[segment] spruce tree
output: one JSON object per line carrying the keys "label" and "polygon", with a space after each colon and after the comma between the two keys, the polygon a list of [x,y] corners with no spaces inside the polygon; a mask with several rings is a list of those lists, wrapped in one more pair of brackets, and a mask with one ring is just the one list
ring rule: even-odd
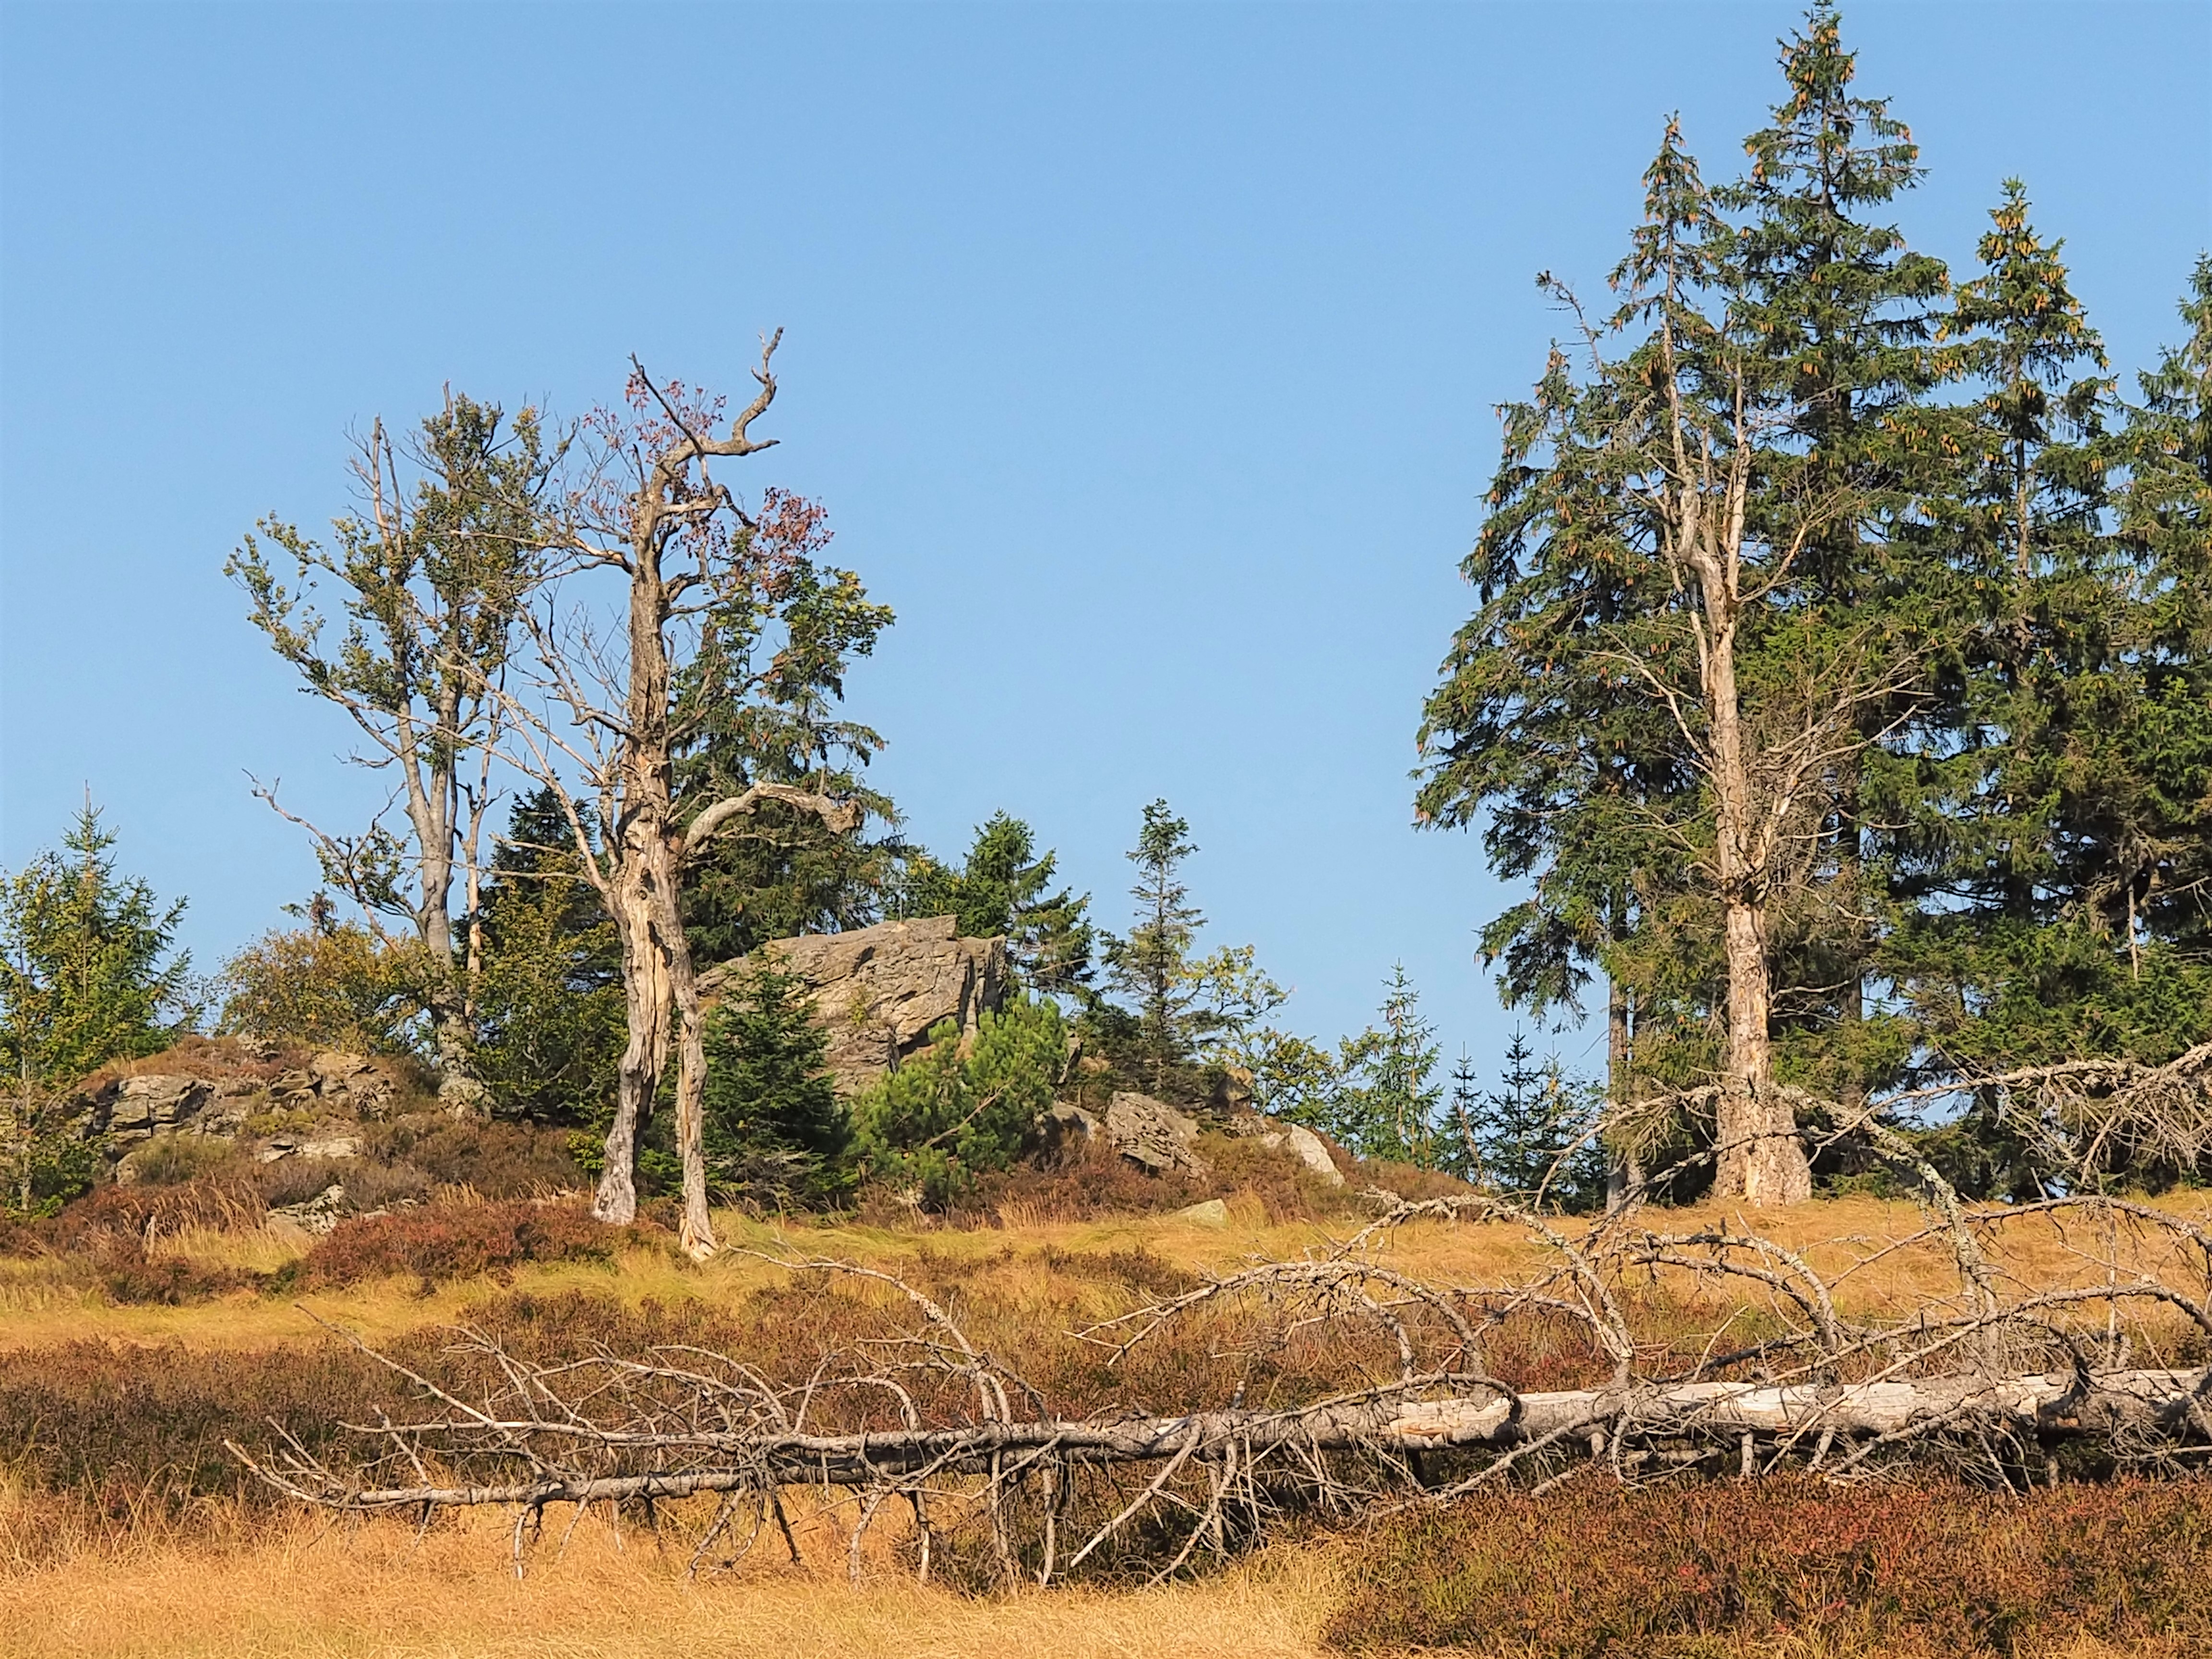
{"label": "spruce tree", "polygon": [[2009,180],[1978,247],[1979,273],[1961,286],[1945,329],[1954,363],[1975,395],[1962,407],[1926,414],[1954,453],[1944,488],[1932,494],[1928,556],[1948,563],[1960,603],[1955,661],[1922,726],[1948,741],[1925,744],[1881,805],[1889,821],[1892,892],[1905,907],[1877,963],[1911,1012],[1924,1066],[1984,1074],[2063,1058],[2083,1036],[2075,1016],[2109,975],[2084,901],[2107,838],[2075,833],[2084,805],[2130,769],[2109,740],[2134,698],[2122,641],[2131,574],[2105,523],[2112,454],[2104,427],[2110,392],[2101,346],[2071,290],[2057,249],[2034,232],[2023,186]]}
{"label": "spruce tree", "polygon": [[755,960],[735,975],[707,1024],[703,1136],[710,1183],[719,1195],[775,1206],[819,1207],[846,1191],[851,1177],[844,1159],[851,1129],[826,1064],[827,1035],[815,1018],[804,981],[777,969],[770,960]]}
{"label": "spruce tree", "polygon": [[1380,1024],[1345,1042],[1328,1127],[1338,1140],[1363,1158],[1425,1167],[1435,1167],[1441,1155],[1438,1117],[1445,1091],[1435,1078],[1440,1054],[1434,1024],[1420,1012],[1419,991],[1399,963],[1386,982]]}
{"label": "spruce tree", "polygon": [[[775,799],[761,801],[744,826],[723,832],[685,864],[683,896],[684,926],[700,968],[744,957],[769,940],[864,926],[880,918],[909,849],[898,831],[899,814],[889,796],[866,784],[867,768],[885,744],[881,732],[841,713],[847,675],[894,620],[890,607],[869,600],[857,574],[823,562],[829,535],[817,525],[794,541],[769,579],[710,614],[678,690],[685,738],[676,764],[676,812],[687,823],[700,811],[756,783],[785,785],[851,804],[860,815],[852,830],[833,830],[817,815]],[[752,696],[728,696],[732,684],[755,687]]]}
{"label": "spruce tree", "polygon": [[1137,921],[1125,938],[1107,937],[1104,952],[1110,982],[1135,1005],[1138,1046],[1158,1087],[1169,1069],[1188,1060],[1194,1043],[1184,1018],[1194,994],[1188,971],[1196,933],[1205,922],[1203,914],[1191,901],[1181,872],[1182,863],[1199,849],[1188,841],[1189,825],[1161,799],[1146,805],[1137,845],[1126,854],[1139,872],[1129,892],[1137,904]]}
{"label": "spruce tree", "polygon": [[899,906],[904,915],[954,915],[962,937],[1005,937],[1015,979],[1022,988],[1043,994],[1080,994],[1091,977],[1095,933],[1087,918],[1089,896],[1053,890],[1057,854],[1049,849],[1037,856],[1034,833],[1027,823],[1001,811],[978,827],[962,868],[956,872],[926,859],[920,861]]}
{"label": "spruce tree", "polygon": [[[515,802],[467,930],[465,947],[473,954],[477,1071],[501,1115],[576,1127],[603,1125],[611,1111],[616,1066],[624,1039],[618,939],[599,894],[581,873],[571,827],[551,790],[541,787]],[[596,838],[596,824],[586,811],[586,832]]]}
{"label": "spruce tree", "polygon": [[112,853],[118,840],[88,799],[58,850],[41,853],[20,870],[0,878],[0,1212],[50,1210],[90,1184],[93,1150],[63,1129],[57,1110],[66,1092],[101,1064],[159,1053],[191,1027],[198,1012],[190,997],[189,957],[173,948],[185,901],[163,905],[143,879],[119,876]]}

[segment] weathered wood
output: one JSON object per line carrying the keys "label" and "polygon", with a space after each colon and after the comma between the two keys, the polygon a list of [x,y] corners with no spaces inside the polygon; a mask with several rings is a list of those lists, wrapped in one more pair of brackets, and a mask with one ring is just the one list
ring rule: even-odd
{"label": "weathered wood", "polygon": [[1925,1379],[1781,1387],[1712,1381],[1657,1388],[1466,1395],[1431,1400],[1372,1399],[1279,1412],[1232,1410],[1114,1422],[1048,1419],[852,1434],[600,1432],[580,1425],[519,1420],[471,1423],[479,1432],[586,1439],[615,1456],[678,1466],[585,1478],[554,1477],[495,1485],[360,1488],[330,1480],[315,1486],[254,1466],[258,1474],[304,1498],[349,1510],[592,1502],[815,1485],[876,1487],[925,1474],[988,1474],[1029,1454],[1066,1464],[1125,1464],[1213,1455],[1231,1447],[1246,1460],[1279,1450],[1411,1452],[1452,1448],[1495,1450],[1599,1436],[1638,1444],[1683,1437],[1801,1437],[1826,1431],[1844,1437],[1893,1437],[1914,1431],[2004,1428],[2050,1437],[2131,1431],[2160,1439],[2212,1441],[2212,1371],[2198,1369]]}

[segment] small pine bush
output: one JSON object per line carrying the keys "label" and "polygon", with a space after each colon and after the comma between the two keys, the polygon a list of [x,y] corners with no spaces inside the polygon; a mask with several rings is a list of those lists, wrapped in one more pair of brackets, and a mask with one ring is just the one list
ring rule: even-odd
{"label": "small pine bush", "polygon": [[1066,1033],[1058,1007],[1048,1000],[1018,997],[1000,1012],[983,1015],[972,1042],[964,1042],[957,1025],[948,1020],[932,1031],[929,1046],[854,1100],[853,1109],[854,1148],[866,1177],[918,1194],[925,1206],[939,1211],[970,1190],[978,1175],[1010,1167],[1050,1102],[1054,1084],[1066,1060]]}

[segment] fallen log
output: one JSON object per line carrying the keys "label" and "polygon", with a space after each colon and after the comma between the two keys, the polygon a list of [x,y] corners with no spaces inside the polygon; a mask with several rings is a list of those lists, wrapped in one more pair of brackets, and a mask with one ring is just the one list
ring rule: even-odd
{"label": "fallen log", "polygon": [[615,1474],[561,1473],[501,1484],[362,1486],[314,1465],[274,1469],[230,1447],[258,1476],[306,1502],[352,1510],[599,1502],[806,1486],[884,1488],[919,1478],[988,1474],[1025,1459],[1068,1466],[1217,1460],[1231,1449],[1248,1462],[1282,1451],[1411,1453],[1446,1449],[1503,1450],[1601,1437],[1614,1446],[1700,1438],[1903,1437],[1917,1434],[2002,1430],[2039,1438],[2130,1434],[2145,1442],[2212,1443],[2212,1370],[2199,1368],[2046,1374],[1992,1378],[1972,1376],[1778,1387],[1715,1381],[1638,1389],[1516,1393],[1496,1387],[1478,1396],[1344,1400],[1290,1411],[1219,1411],[1113,1422],[1046,1419],[839,1434],[629,1431],[538,1420],[474,1417],[470,1422],[379,1425],[376,1433],[468,1431],[518,1445],[529,1437],[588,1442],[598,1454],[655,1462],[662,1467]]}
{"label": "fallen log", "polygon": [[[1957,1249],[1961,1291],[1888,1323],[1848,1317],[1808,1259],[1769,1240],[1723,1230],[1665,1235],[1608,1218],[1573,1239],[1540,1215],[1517,1218],[1552,1255],[1515,1282],[1475,1286],[1430,1284],[1374,1258],[1379,1231],[1417,1219],[1514,1213],[1498,1200],[1406,1203],[1328,1257],[1260,1264],[1066,1334],[1119,1364],[1177,1326],[1206,1320],[1206,1394],[1170,1393],[1181,1411],[1064,1411],[964,1332],[944,1306],[890,1273],[854,1263],[775,1260],[795,1274],[844,1280],[863,1319],[803,1370],[689,1346],[527,1360],[483,1330],[459,1329],[435,1380],[354,1341],[410,1384],[426,1408],[412,1419],[347,1424],[363,1455],[331,1461],[283,1433],[273,1453],[229,1448],[257,1477],[300,1501],[354,1512],[514,1506],[516,1569],[547,1507],[717,1498],[693,1561],[740,1533],[740,1555],[770,1522],[798,1556],[786,1495],[811,1489],[824,1512],[849,1513],[848,1560],[886,1502],[912,1510],[924,1577],[945,1528],[983,1522],[1001,1575],[1051,1581],[1111,1546],[1171,1554],[1170,1573],[1201,1547],[1222,1554],[1286,1511],[1352,1513],[1516,1481],[1538,1490],[1580,1469],[1630,1483],[1701,1468],[1746,1477],[1794,1470],[1834,1480],[1912,1462],[2012,1486],[2060,1479],[2062,1442],[2096,1448],[2072,1467],[2185,1475],[2212,1467],[2212,1367],[2139,1368],[2130,1355],[2197,1358],[2212,1332],[2212,1243],[2197,1226],[2131,1205],[2068,1200],[2112,1237],[2122,1217],[2172,1242],[2161,1279],[2105,1261],[2104,1284],[2006,1289],[1950,1218],[1927,1229]],[[1661,1272],[1750,1286],[1764,1304],[1766,1329],[1723,1347],[1724,1321],[1691,1355],[1680,1329],[1638,1330],[1623,1288]],[[1527,1322],[1577,1338],[1610,1382],[1575,1390],[1519,1390],[1492,1374],[1492,1346]],[[1247,1403],[1247,1382],[1273,1392],[1288,1377],[1276,1358],[1289,1341],[1310,1342],[1302,1374],[1337,1377],[1340,1393],[1293,1406]],[[1064,1551],[1079,1523],[1089,1541]]]}

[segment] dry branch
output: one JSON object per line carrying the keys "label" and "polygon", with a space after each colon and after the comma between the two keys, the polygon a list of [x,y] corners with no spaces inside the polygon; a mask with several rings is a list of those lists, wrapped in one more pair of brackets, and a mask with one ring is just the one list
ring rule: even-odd
{"label": "dry branch", "polygon": [[[1203,1547],[1223,1552],[1284,1511],[1373,1509],[1503,1482],[1547,1483],[1582,1468],[1631,1481],[1684,1474],[1800,1472],[1850,1480],[1913,1459],[2013,1485],[2050,1477],[2060,1443],[2087,1443],[2107,1466],[2179,1474],[2203,1469],[2212,1446],[2212,1263],[2201,1228],[2151,1207],[2087,1198],[1965,1218],[1972,1237],[2033,1218],[2103,1241],[2077,1249],[2097,1282],[2020,1286],[1979,1247],[1959,1257],[1960,1286],[1890,1320],[1855,1316],[1837,1292],[1858,1270],[1903,1248],[1949,1255],[1960,1218],[1941,1213],[1913,1237],[1856,1250],[1841,1271],[1819,1272],[1808,1255],[1747,1231],[1662,1234],[1615,1214],[1571,1237],[1559,1221],[1482,1198],[1399,1204],[1325,1258],[1260,1265],[1072,1333],[1124,1368],[1145,1345],[1176,1341],[1244,1374],[1229,1391],[1175,1410],[1058,1411],[939,1304],[886,1271],[822,1261],[783,1265],[854,1285],[884,1334],[824,1348],[811,1371],[780,1376],[740,1356],[678,1347],[535,1364],[469,1330],[450,1352],[466,1388],[384,1362],[425,1402],[421,1416],[348,1425],[374,1451],[340,1466],[289,1440],[263,1454],[232,1449],[262,1479],[301,1501],[354,1512],[514,1504],[526,1522],[551,1504],[721,1499],[696,1549],[761,1536],[771,1518],[793,1547],[785,1496],[799,1488],[849,1522],[842,1548],[857,1571],[863,1537],[881,1513],[909,1511],[921,1571],[964,1525],[987,1536],[998,1573],[1043,1580],[1134,1553],[1168,1571]],[[1431,1283],[1375,1259],[1395,1228],[1468,1216],[1522,1224],[1544,1257],[1520,1278],[1474,1286]],[[1575,1331],[1607,1382],[1580,1389],[1526,1389],[1494,1373],[1492,1350],[1529,1321]],[[1700,1333],[1654,1328],[1654,1278],[1732,1285],[1752,1303]],[[1328,1347],[1335,1384],[1286,1398],[1272,1358],[1299,1341]],[[2166,1247],[2116,1254],[2120,1232]],[[1758,1328],[1729,1340],[1748,1310]]]}

